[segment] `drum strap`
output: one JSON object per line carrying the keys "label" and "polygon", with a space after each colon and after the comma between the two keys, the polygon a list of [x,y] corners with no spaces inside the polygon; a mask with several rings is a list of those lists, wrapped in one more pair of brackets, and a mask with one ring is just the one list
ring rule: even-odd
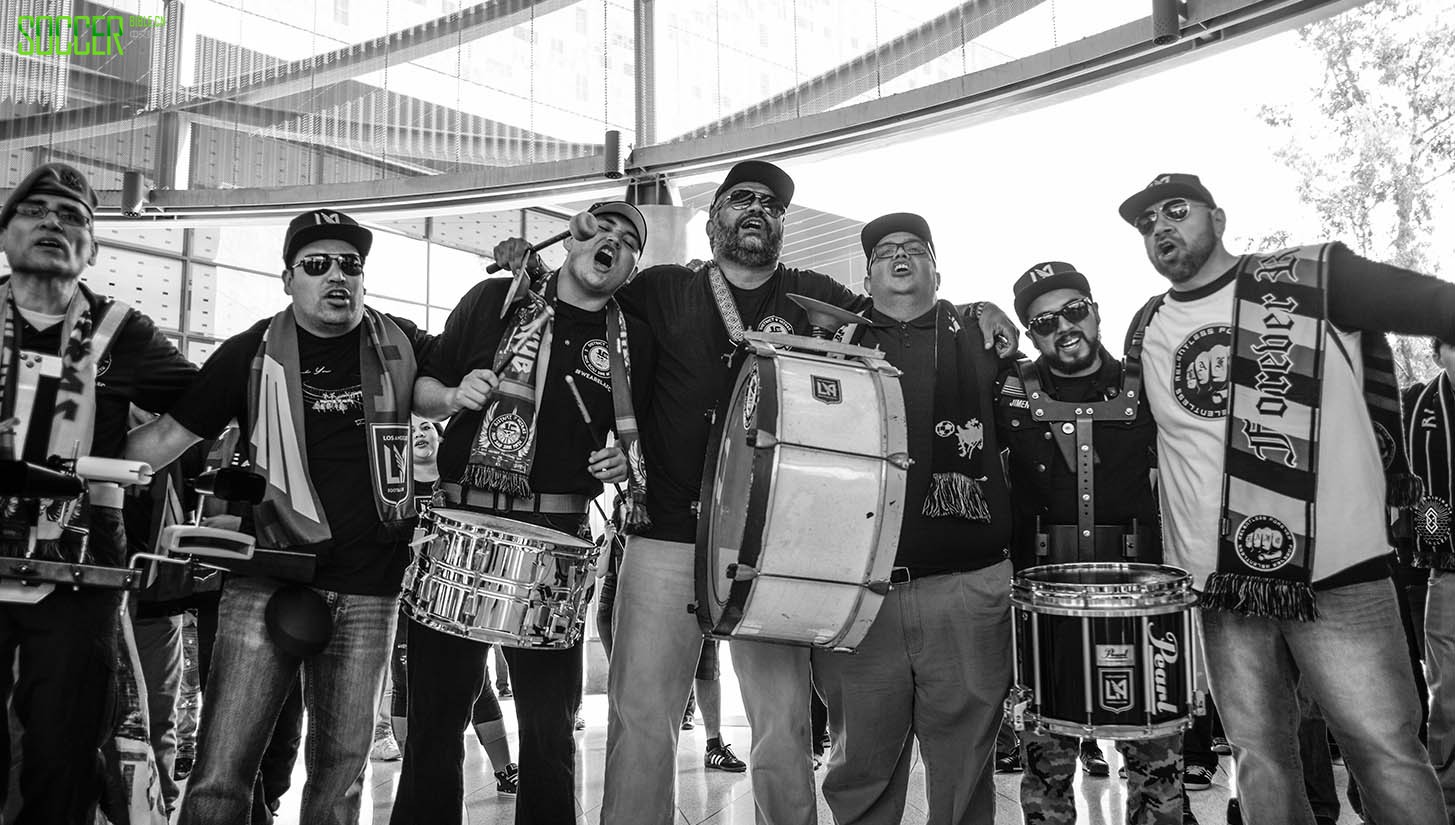
{"label": "drum strap", "polygon": [[715,262],[708,262],[706,269],[712,294],[730,341],[735,347],[741,345],[744,339],[744,325],[725,277]]}

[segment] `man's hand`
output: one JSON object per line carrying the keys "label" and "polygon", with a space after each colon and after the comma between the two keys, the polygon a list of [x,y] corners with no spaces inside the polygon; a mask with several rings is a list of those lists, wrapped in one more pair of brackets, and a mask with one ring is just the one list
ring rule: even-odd
{"label": "man's hand", "polygon": [[994,348],[998,357],[1007,357],[1014,351],[1021,332],[1008,315],[992,302],[982,302],[979,321],[983,336],[984,349]]}
{"label": "man's hand", "polygon": [[474,369],[464,376],[458,386],[450,389],[449,406],[456,411],[461,409],[478,410],[483,409],[490,395],[499,382],[499,378],[491,369]]}
{"label": "man's hand", "polygon": [[591,453],[588,457],[588,469],[594,478],[605,483],[618,483],[628,479],[628,467],[626,457],[620,448],[614,445]]}
{"label": "man's hand", "polygon": [[502,269],[511,272],[515,272],[523,265],[527,265],[533,272],[544,265],[537,254],[530,249],[530,244],[522,238],[513,237],[497,243],[492,252],[495,261],[500,264]]}

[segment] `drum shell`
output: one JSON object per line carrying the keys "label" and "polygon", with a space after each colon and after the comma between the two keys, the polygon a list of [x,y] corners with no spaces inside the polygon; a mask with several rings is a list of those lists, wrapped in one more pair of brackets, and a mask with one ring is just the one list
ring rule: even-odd
{"label": "drum shell", "polygon": [[[898,540],[906,470],[889,458],[905,452],[904,412],[896,371],[886,364],[761,349],[744,364],[726,413],[715,426],[717,451],[705,470],[698,545],[698,615],[705,631],[715,636],[844,649],[856,646],[871,625],[883,596],[866,585],[886,580]],[[728,578],[731,564],[757,571],[754,578]]]}

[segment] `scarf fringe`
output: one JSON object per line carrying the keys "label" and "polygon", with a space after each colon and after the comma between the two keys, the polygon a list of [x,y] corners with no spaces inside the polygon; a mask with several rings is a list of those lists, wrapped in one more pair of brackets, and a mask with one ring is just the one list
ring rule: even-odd
{"label": "scarf fringe", "polygon": [[1389,507],[1414,507],[1423,496],[1423,484],[1417,476],[1400,472],[1391,472],[1386,475],[1386,499]]}
{"label": "scarf fringe", "polygon": [[1213,572],[1209,577],[1201,599],[1203,607],[1228,611],[1250,616],[1257,616],[1313,622],[1318,616],[1313,588],[1307,583],[1225,572]]}
{"label": "scarf fringe", "polygon": [[520,473],[489,465],[472,463],[467,466],[460,480],[461,485],[477,489],[493,490],[506,495],[521,497],[532,495],[528,477]]}
{"label": "scarf fringe", "polygon": [[930,517],[952,516],[980,522],[990,522],[990,512],[979,481],[961,473],[933,473],[929,491],[922,510],[923,515]]}
{"label": "scarf fringe", "polygon": [[1429,550],[1421,548],[1411,551],[1410,562],[1414,567],[1447,571],[1455,571],[1455,552],[1448,550]]}

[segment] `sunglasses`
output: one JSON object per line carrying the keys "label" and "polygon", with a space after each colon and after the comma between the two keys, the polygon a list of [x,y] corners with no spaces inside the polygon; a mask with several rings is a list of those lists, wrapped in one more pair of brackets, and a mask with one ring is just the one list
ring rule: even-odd
{"label": "sunglasses", "polygon": [[1028,326],[1031,332],[1041,336],[1048,336],[1054,333],[1059,326],[1058,317],[1064,317],[1068,322],[1077,323],[1087,318],[1091,312],[1094,303],[1087,297],[1070,302],[1057,310],[1037,315],[1028,320]]}
{"label": "sunglasses", "polygon": [[1159,208],[1147,210],[1137,217],[1133,224],[1142,236],[1149,236],[1156,225],[1159,214],[1172,222],[1180,222],[1188,216],[1191,206],[1194,202],[1184,198],[1176,198],[1164,202]]}
{"label": "sunglasses", "polygon": [[64,225],[74,227],[86,227],[91,223],[91,219],[85,215],[77,211],[69,209],[52,209],[43,204],[33,203],[20,203],[15,206],[14,210],[17,215],[36,220],[42,220],[50,213],[54,213],[57,217],[58,221]]}
{"label": "sunglasses", "polygon": [[909,241],[902,243],[883,243],[872,248],[870,257],[871,261],[892,259],[902,249],[907,256],[925,256],[931,254],[928,245],[920,241]]}
{"label": "sunglasses", "polygon": [[775,217],[781,217],[786,213],[787,205],[771,194],[765,193],[760,193],[750,190],[739,189],[731,192],[725,197],[726,204],[736,210],[745,210],[757,202],[765,212]]}
{"label": "sunglasses", "polygon": [[332,264],[336,262],[343,273],[348,276],[356,277],[363,275],[364,265],[364,260],[360,255],[352,253],[332,254],[317,253],[303,256],[295,263],[293,267],[302,267],[304,273],[310,276],[317,277],[324,275],[329,272]]}

